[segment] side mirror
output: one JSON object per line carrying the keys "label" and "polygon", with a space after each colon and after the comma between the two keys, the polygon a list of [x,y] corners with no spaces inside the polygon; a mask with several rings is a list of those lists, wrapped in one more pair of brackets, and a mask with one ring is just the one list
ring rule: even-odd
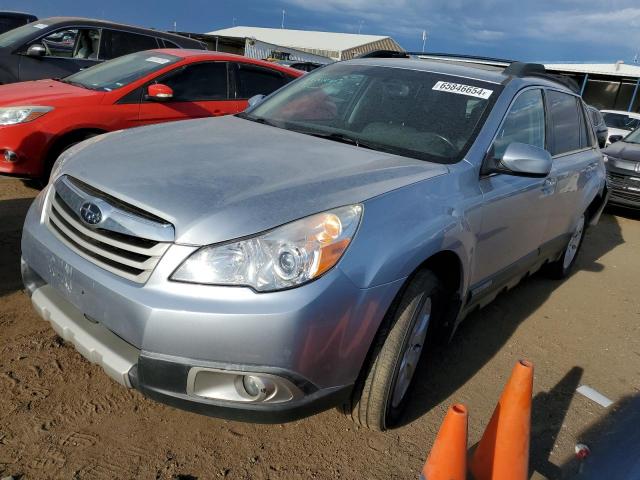
{"label": "side mirror", "polygon": [[42,57],[46,55],[46,49],[44,45],[40,44],[34,44],[29,46],[27,50],[26,55],[32,57]]}
{"label": "side mirror", "polygon": [[166,85],[160,84],[153,84],[148,86],[147,93],[147,99],[161,102],[163,101],[167,101],[173,98],[173,90]]}
{"label": "side mirror", "polygon": [[535,177],[545,178],[551,171],[553,162],[551,154],[544,149],[534,146],[518,142],[514,142],[508,145],[501,159],[493,159],[489,160],[488,168],[485,168],[485,173],[500,173],[518,176]]}
{"label": "side mirror", "polygon": [[614,143],[620,141],[624,138],[622,135],[611,135],[609,138],[609,142],[612,143]]}
{"label": "side mirror", "polygon": [[258,105],[262,102],[265,97],[265,95],[259,94],[248,99],[248,108],[252,108]]}

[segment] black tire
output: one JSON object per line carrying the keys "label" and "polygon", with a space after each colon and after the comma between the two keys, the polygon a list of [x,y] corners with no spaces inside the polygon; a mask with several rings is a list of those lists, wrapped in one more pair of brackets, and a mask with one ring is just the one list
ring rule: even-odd
{"label": "black tire", "polygon": [[396,308],[390,314],[377,335],[367,369],[357,383],[352,394],[350,401],[341,407],[342,412],[351,418],[355,423],[373,430],[382,431],[397,424],[402,414],[414,380],[413,374],[399,404],[393,405],[394,396],[403,358],[418,322],[426,302],[430,300],[431,312],[426,331],[426,337],[418,355],[424,354],[424,345],[429,345],[434,336],[435,330],[443,318],[447,296],[439,279],[430,270],[422,270],[417,273],[407,286],[401,296]]}
{"label": "black tire", "polygon": [[[583,214],[578,221],[576,228],[564,249],[559,259],[546,265],[544,271],[550,278],[557,279],[562,279],[567,277],[571,272],[574,266],[584,239],[588,223],[586,214]],[[575,241],[579,230],[579,238],[577,238],[577,245]],[[572,252],[572,248],[576,249]]]}

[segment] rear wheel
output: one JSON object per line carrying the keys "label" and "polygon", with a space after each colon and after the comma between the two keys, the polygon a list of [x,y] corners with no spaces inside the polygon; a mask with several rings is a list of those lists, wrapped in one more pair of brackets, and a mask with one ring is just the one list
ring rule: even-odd
{"label": "rear wheel", "polygon": [[583,240],[586,227],[586,216],[584,213],[578,221],[576,226],[560,258],[556,261],[549,263],[546,268],[547,273],[553,278],[560,279],[564,278],[569,275],[574,265]]}
{"label": "rear wheel", "polygon": [[397,423],[402,414],[413,383],[417,366],[422,355],[433,336],[434,329],[442,319],[442,314],[446,297],[441,282],[430,270],[424,270],[417,273],[405,290],[387,326],[383,326],[379,332],[366,375],[361,378],[355,388],[350,402],[342,407],[343,412],[352,418],[354,422],[371,429],[382,431]]}

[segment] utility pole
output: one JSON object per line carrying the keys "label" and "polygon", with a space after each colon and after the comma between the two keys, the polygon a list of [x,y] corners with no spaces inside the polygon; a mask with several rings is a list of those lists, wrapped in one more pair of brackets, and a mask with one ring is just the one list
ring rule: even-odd
{"label": "utility pole", "polygon": [[284,29],[285,17],[286,12],[284,8],[282,11],[282,16],[281,29]]}
{"label": "utility pole", "polygon": [[422,35],[422,42],[423,40],[422,49],[422,53],[426,52],[425,51],[427,36],[427,31],[425,30],[423,30]]}
{"label": "utility pole", "polygon": [[358,34],[362,33],[361,32],[361,31],[364,21],[362,20],[359,21]]}

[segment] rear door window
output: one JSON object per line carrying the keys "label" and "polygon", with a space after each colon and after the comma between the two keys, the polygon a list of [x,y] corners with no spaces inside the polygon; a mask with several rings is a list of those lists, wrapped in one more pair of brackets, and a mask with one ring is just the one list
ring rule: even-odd
{"label": "rear door window", "polygon": [[548,103],[553,133],[553,141],[550,150],[553,155],[560,155],[583,148],[584,144],[585,127],[583,122],[581,122],[581,114],[576,96],[553,90],[547,90]]}
{"label": "rear door window", "polygon": [[100,56],[104,59],[112,59],[135,52],[159,48],[156,38],[150,36],[113,30],[105,30],[103,34],[104,38],[104,54]]}
{"label": "rear door window", "polygon": [[533,89],[522,92],[513,103],[493,144],[493,154],[496,159],[501,159],[508,145],[515,142],[527,144],[541,148],[545,148],[546,144],[545,139],[545,114],[543,97],[541,89]]}
{"label": "rear door window", "polygon": [[270,70],[256,66],[239,63],[236,68],[236,97],[242,99],[247,99],[259,94],[268,95],[281,87],[292,79],[287,78],[279,72]]}

